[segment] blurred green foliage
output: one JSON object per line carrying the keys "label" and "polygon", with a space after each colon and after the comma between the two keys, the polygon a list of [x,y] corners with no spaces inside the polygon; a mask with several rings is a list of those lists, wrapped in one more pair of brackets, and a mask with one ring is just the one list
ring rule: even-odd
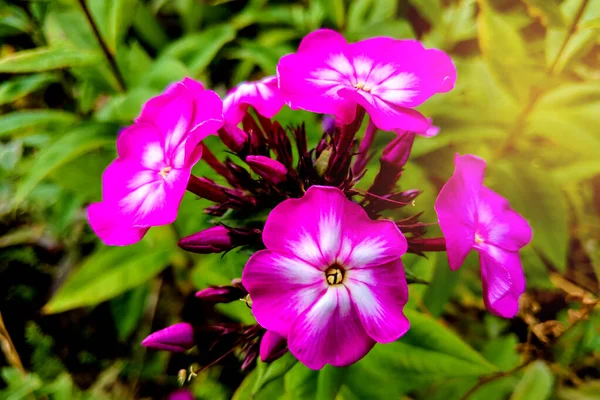
{"label": "blurred green foliage", "polygon": [[[377,346],[363,361],[344,369],[308,370],[288,355],[270,365],[260,364],[244,378],[235,367],[207,369],[189,384],[198,399],[383,399],[404,397],[430,399],[598,399],[600,384],[600,317],[581,303],[580,292],[593,300],[599,293],[600,251],[600,0],[310,0],[300,1],[100,0],[0,1],[0,179],[0,294],[0,307],[15,346],[10,345],[6,330],[0,330],[0,339],[11,367],[3,368],[0,398],[103,399],[160,398],[176,387],[176,370],[187,367],[193,358],[146,351],[137,343],[151,331],[186,318],[202,321],[217,318],[213,310],[189,311],[190,293],[209,284],[223,284],[239,276],[248,254],[233,251],[224,256],[193,256],[177,249],[176,239],[209,226],[210,219],[199,211],[209,203],[186,195],[174,226],[153,229],[140,244],[126,248],[103,247],[85,224],[85,205],[100,199],[101,172],[114,156],[114,140],[119,129],[132,121],[144,102],[173,82],[189,75],[222,94],[239,82],[274,74],[279,57],[294,50],[304,34],[323,26],[341,31],[351,41],[379,35],[417,39],[451,54],[458,68],[457,86],[451,93],[431,99],[420,110],[442,128],[438,138],[418,139],[400,185],[425,190],[415,205],[427,221],[435,221],[432,205],[439,188],[452,172],[454,153],[474,153],[488,160],[487,184],[506,197],[532,224],[535,239],[522,255],[529,286],[518,319],[505,322],[483,311],[476,260],[470,260],[460,273],[451,273],[442,253],[425,258],[407,255],[404,261],[407,271],[431,284],[411,285],[410,332],[397,343]],[[315,115],[284,110],[276,118],[286,125],[306,121],[313,143],[320,128]],[[218,312],[234,321],[254,322],[243,302],[218,308]],[[213,137],[206,141],[215,154],[224,155],[224,147]],[[10,353],[19,353],[27,372],[20,372]],[[211,176],[207,167],[200,162],[194,173]],[[563,337],[559,327],[570,327]]]}

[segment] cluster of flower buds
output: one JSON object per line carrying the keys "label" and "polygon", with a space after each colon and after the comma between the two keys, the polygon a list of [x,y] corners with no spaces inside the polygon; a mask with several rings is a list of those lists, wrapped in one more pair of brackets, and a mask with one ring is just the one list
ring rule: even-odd
{"label": "cluster of flower buds", "polygon": [[[450,58],[440,50],[426,49],[417,41],[380,37],[349,44],[340,34],[324,28],[304,37],[297,52],[280,58],[276,77],[240,84],[222,100],[190,78],[172,85],[163,94],[147,102],[135,124],[122,132],[117,143],[118,157],[103,175],[103,201],[90,206],[88,215],[92,228],[106,244],[125,245],[139,241],[150,227],[174,222],[185,189],[215,203],[203,211],[218,218],[227,213],[227,222],[241,225],[233,227],[220,224],[181,239],[178,246],[193,253],[225,253],[239,246],[254,252],[245,265],[241,278],[226,286],[214,286],[198,291],[197,297],[211,303],[225,303],[245,299],[258,323],[252,326],[224,323],[207,326],[180,323],[154,333],[143,342],[144,346],[171,351],[186,351],[195,345],[203,351],[221,349],[214,362],[234,353],[240,357],[243,369],[249,368],[257,358],[269,363],[289,351],[309,368],[320,369],[326,364],[345,366],[362,359],[375,344],[398,340],[411,326],[403,311],[409,292],[401,257],[407,252],[447,251],[451,269],[458,269],[471,249],[480,254],[485,306],[496,315],[511,317],[518,312],[518,299],[525,289],[518,251],[531,240],[531,228],[502,197],[483,186],[485,162],[474,156],[456,156],[456,171],[440,192],[435,208],[444,237],[425,238],[426,227],[434,223],[420,221],[420,214],[405,212],[400,220],[389,219],[388,212],[413,204],[421,190],[397,188],[415,140],[436,135],[439,129],[414,108],[432,96],[453,89],[457,74]],[[314,148],[309,148],[305,125],[284,126],[272,119],[284,105],[324,115],[322,136]],[[356,188],[377,151],[372,146],[378,130],[394,132],[398,136],[387,145],[379,157],[379,170],[366,191]],[[233,156],[222,161],[200,142],[208,134],[217,134]],[[191,175],[191,166],[201,159],[228,184],[220,185],[210,178]]]}

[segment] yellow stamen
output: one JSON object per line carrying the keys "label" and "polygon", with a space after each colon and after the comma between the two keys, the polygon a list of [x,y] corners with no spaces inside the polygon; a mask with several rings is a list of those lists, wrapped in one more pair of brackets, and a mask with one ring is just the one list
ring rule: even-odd
{"label": "yellow stamen", "polygon": [[163,178],[164,179],[172,168],[170,166],[162,168],[159,172],[159,176],[160,174]]}
{"label": "yellow stamen", "polygon": [[325,275],[327,283],[330,285],[334,285],[341,284],[343,280],[344,275],[343,271],[340,267],[336,266],[332,266],[325,271]]}
{"label": "yellow stamen", "polygon": [[484,240],[482,236],[477,233],[476,232],[474,240],[477,244],[481,244],[484,243]]}

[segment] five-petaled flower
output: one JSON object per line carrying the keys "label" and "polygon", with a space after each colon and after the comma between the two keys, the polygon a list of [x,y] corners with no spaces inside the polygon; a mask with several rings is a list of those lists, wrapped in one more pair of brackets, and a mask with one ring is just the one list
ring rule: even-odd
{"label": "five-petaled flower", "polygon": [[267,218],[263,233],[263,241],[267,249],[256,252],[248,261],[243,271],[242,282],[252,298],[252,310],[259,324],[265,328],[287,338],[290,352],[311,369],[320,369],[327,363],[336,366],[348,365],[357,361],[367,354],[376,342],[386,343],[396,340],[408,330],[410,324],[402,312],[408,296],[407,284],[400,257],[407,251],[407,241],[395,224],[387,220],[371,220],[361,206],[347,199],[342,191],[334,187],[311,186],[301,199],[288,199],[276,206]]}
{"label": "five-petaled flower", "polygon": [[302,40],[297,53],[282,57],[277,67],[280,91],[290,108],[335,115],[344,125],[351,122],[355,116],[357,104],[364,107],[377,127],[382,130],[425,132],[430,124],[425,117],[413,108],[421,104],[435,94],[449,91],[453,88],[456,78],[456,70],[449,56],[440,50],[426,49],[417,40],[398,40],[387,37],[379,37],[348,44],[341,34],[326,28],[311,33]]}
{"label": "five-petaled flower", "polygon": [[118,158],[109,165],[103,175],[102,202],[89,205],[88,216],[91,227],[104,243],[110,245],[127,245],[139,241],[150,227],[172,223],[176,218],[179,205],[186,189],[193,165],[199,160],[201,153],[200,141],[220,128],[223,122],[222,102],[216,93],[204,89],[201,84],[191,79],[187,78],[172,85],[162,94],[148,101],[144,106],[135,124],[123,130],[117,140]]}
{"label": "five-petaled flower", "polygon": [[485,305],[490,311],[499,316],[509,318],[514,317],[518,311],[518,299],[525,289],[525,279],[518,253],[520,249],[531,241],[532,231],[526,220],[511,208],[507,200],[483,185],[485,161],[472,155],[461,156],[457,154],[455,158],[456,168],[454,174],[443,187],[435,203],[435,209],[438,216],[440,227],[445,237],[450,269],[455,270],[461,266],[468,253],[474,248],[479,253]]}

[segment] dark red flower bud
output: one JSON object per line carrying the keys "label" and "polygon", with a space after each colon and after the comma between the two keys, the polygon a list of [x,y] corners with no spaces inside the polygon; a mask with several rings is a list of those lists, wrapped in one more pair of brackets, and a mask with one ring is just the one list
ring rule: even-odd
{"label": "dark red flower bud", "polygon": [[223,226],[215,226],[185,237],[179,240],[178,245],[184,250],[200,254],[218,253],[230,250],[234,247],[232,236],[229,229]]}
{"label": "dark red flower bud", "polygon": [[247,145],[249,135],[244,131],[238,127],[234,125],[229,124],[225,124],[218,132],[219,137],[228,148],[237,153],[242,152]]}
{"label": "dark red flower bud", "polygon": [[401,134],[396,138],[383,150],[381,160],[386,163],[400,170],[407,162],[416,136],[416,134],[411,132],[406,132]]}
{"label": "dark red flower bud", "polygon": [[288,172],[286,167],[279,162],[268,157],[257,155],[259,156],[247,156],[246,161],[252,170],[254,172],[272,184],[276,185],[284,181]]}
{"label": "dark red flower bud", "polygon": [[239,283],[238,285],[224,286],[212,286],[197,292],[196,297],[206,301],[218,303],[229,303],[243,298],[247,295],[247,291]]}
{"label": "dark red flower bud", "polygon": [[267,330],[263,336],[260,343],[260,357],[261,361],[266,362],[270,362],[274,361],[284,355],[287,351],[287,342],[286,338],[281,336],[275,332]]}

